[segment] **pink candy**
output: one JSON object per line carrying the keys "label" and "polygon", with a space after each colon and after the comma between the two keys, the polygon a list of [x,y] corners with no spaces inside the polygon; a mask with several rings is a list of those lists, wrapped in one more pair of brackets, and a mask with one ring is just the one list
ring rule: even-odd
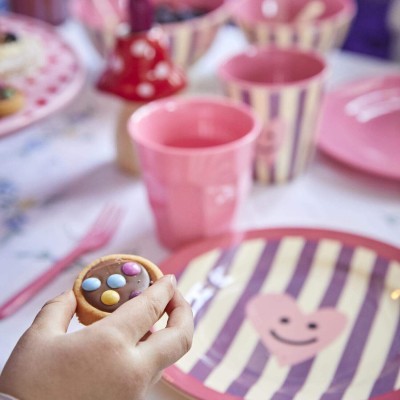
{"label": "pink candy", "polygon": [[138,275],[141,271],[141,267],[138,263],[132,262],[126,262],[122,267],[121,269],[124,274],[128,276],[133,276]]}

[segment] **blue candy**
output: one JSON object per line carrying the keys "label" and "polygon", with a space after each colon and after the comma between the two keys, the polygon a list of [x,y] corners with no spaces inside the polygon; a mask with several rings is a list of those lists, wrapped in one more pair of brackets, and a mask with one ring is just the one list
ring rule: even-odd
{"label": "blue candy", "polygon": [[97,278],[93,277],[85,279],[82,283],[82,289],[86,291],[92,291],[97,290],[101,285],[101,281]]}
{"label": "blue candy", "polygon": [[115,289],[116,288],[120,288],[126,285],[126,281],[125,277],[119,274],[112,274],[114,275],[110,275],[107,280],[107,285],[111,288]]}

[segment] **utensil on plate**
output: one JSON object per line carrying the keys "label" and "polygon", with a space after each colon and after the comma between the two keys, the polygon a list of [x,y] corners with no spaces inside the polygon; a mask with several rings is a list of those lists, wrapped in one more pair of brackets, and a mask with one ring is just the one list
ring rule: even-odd
{"label": "utensil on plate", "polygon": [[0,319],[7,317],[15,312],[38,292],[47,284],[56,277],[64,270],[71,265],[72,262],[87,252],[93,251],[106,245],[113,236],[120,222],[123,215],[121,208],[113,205],[105,205],[95,221],[90,227],[86,234],[81,238],[75,248],[62,258],[57,261],[48,269],[0,306]]}

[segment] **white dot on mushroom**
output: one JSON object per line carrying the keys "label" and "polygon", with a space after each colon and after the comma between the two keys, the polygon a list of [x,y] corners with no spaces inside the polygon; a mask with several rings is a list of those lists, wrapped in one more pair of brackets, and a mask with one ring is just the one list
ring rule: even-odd
{"label": "white dot on mushroom", "polygon": [[138,95],[145,98],[151,97],[155,92],[154,86],[152,84],[148,83],[142,83],[138,85],[136,90]]}

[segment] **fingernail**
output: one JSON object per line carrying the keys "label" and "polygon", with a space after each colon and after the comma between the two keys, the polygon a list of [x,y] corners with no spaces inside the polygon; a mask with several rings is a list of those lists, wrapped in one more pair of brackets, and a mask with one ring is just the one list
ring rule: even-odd
{"label": "fingernail", "polygon": [[177,285],[177,281],[175,275],[171,274],[169,275],[167,275],[170,280],[171,283],[174,288],[176,288]]}

